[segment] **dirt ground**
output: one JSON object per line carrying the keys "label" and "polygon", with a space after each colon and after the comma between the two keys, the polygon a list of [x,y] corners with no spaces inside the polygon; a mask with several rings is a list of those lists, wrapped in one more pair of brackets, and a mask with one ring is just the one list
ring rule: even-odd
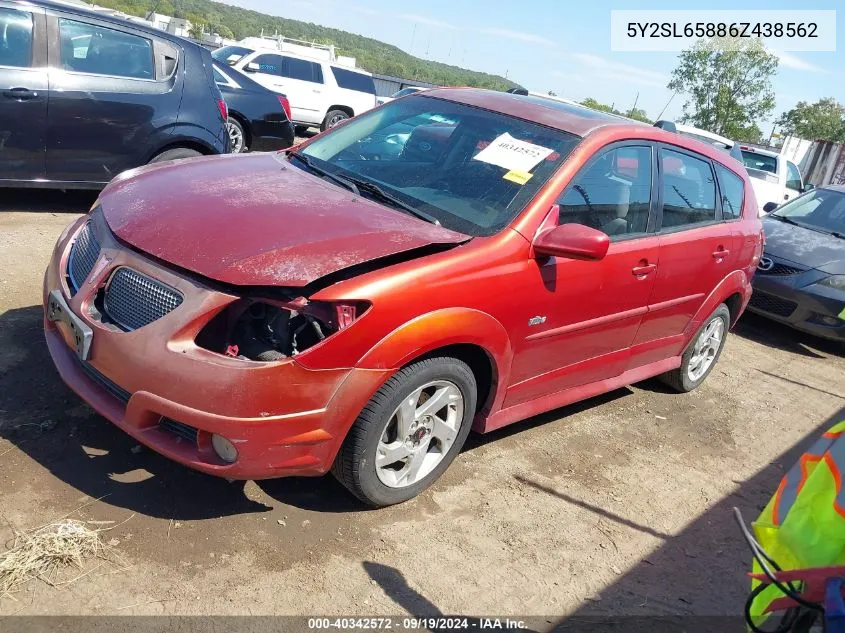
{"label": "dirt ground", "polygon": [[331,478],[231,483],[195,473],[147,451],[93,412],[62,384],[50,361],[41,332],[41,276],[54,242],[63,228],[92,204],[92,194],[0,190],[0,514],[0,538],[66,516],[114,527],[107,535],[131,566],[90,565],[84,577],[55,588],[39,582],[0,602],[0,614],[476,614],[565,616],[572,614],[739,614],[746,595],[749,554],[730,515],[736,505],[750,521],[773,492],[783,472],[826,425],[845,417],[845,356],[843,349],[750,316],[743,317],[709,380],[695,393],[678,396],[652,381],[546,414],[484,437],[473,437],[443,479],[415,501],[380,511],[365,510]]}

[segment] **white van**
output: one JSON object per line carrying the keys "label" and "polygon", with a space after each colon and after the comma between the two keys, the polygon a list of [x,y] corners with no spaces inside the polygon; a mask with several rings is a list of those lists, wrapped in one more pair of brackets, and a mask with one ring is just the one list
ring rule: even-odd
{"label": "white van", "polygon": [[271,90],[286,95],[291,107],[293,122],[298,126],[317,126],[324,130],[334,126],[344,120],[373,108],[376,104],[376,91],[371,73],[327,61],[269,47],[255,48],[236,44],[218,49],[211,55],[218,61],[246,74],[255,81]]}

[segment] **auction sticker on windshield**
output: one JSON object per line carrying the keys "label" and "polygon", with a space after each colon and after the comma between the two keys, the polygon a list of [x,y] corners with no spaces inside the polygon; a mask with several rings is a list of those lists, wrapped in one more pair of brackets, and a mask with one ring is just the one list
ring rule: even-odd
{"label": "auction sticker on windshield", "polygon": [[553,151],[552,149],[517,139],[507,133],[503,133],[476,155],[473,159],[501,167],[510,171],[528,173],[539,163],[550,155]]}

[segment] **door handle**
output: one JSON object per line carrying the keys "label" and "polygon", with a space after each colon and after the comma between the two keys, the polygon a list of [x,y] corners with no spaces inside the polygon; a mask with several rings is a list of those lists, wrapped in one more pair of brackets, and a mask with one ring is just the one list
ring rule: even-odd
{"label": "door handle", "polygon": [[320,90],[315,89],[311,91],[316,94],[321,94],[321,90]]}
{"label": "door handle", "polygon": [[646,276],[650,274],[657,268],[657,264],[647,264],[643,265],[632,267],[632,274],[638,277],[642,277]]}
{"label": "door handle", "polygon": [[712,255],[715,259],[720,260],[724,258],[730,254],[730,251],[726,249],[722,248],[720,248],[712,253]]}
{"label": "door handle", "polygon": [[38,93],[23,87],[17,87],[2,91],[4,97],[21,101],[34,99],[38,97]]}

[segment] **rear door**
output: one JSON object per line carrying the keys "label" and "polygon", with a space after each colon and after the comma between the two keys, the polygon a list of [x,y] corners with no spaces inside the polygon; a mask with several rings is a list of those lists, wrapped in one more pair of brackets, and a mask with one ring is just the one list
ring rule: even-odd
{"label": "rear door", "polygon": [[352,108],[355,116],[376,106],[376,90],[372,76],[359,72],[337,67],[331,66],[331,71],[338,86],[338,94],[340,99],[334,103],[340,105],[346,105]]}
{"label": "rear door", "polygon": [[142,164],[150,156],[153,138],[170,132],[178,117],[181,98],[181,84],[175,71],[180,52],[173,44],[157,40],[144,32],[88,17],[57,11],[49,13],[51,84],[47,139],[47,176],[52,180],[106,183],[122,171]]}
{"label": "rear door", "polygon": [[45,175],[45,143],[48,90],[45,13],[43,9],[29,5],[0,1],[0,179],[17,180],[43,179]]}
{"label": "rear door", "polygon": [[637,334],[632,362],[639,365],[678,354],[683,344],[685,330],[707,297],[732,269],[737,253],[730,224],[723,222],[713,164],[707,157],[673,146],[661,145],[659,149],[660,201],[659,239],[660,261],[647,313]]}

